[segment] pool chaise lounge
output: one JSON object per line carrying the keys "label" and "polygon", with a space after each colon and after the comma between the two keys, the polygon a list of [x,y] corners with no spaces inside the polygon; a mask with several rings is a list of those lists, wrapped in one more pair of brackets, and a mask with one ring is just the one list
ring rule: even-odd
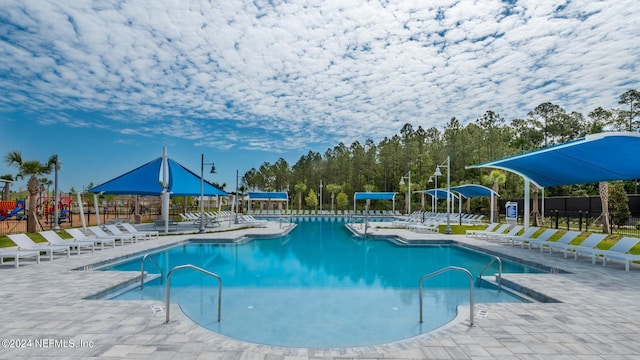
{"label": "pool chaise lounge", "polygon": [[66,229],[67,233],[68,233],[72,236],[74,240],[79,241],[92,241],[95,245],[100,245],[103,251],[105,244],[110,245],[115,248],[116,242],[114,238],[108,238],[90,237],[77,228],[69,228],[71,229]]}
{"label": "pool chaise lounge", "polygon": [[549,248],[550,253],[551,251],[551,246],[555,244],[569,244],[581,233],[578,231],[566,231],[558,240],[554,241],[547,240],[545,241],[540,241],[536,239],[529,242],[530,245],[535,245],[539,247],[541,253],[543,253],[545,248]]}
{"label": "pool chaise lounge", "polygon": [[502,234],[506,232],[511,226],[511,224],[501,224],[497,229],[489,231],[478,231],[472,234],[472,237],[479,239],[483,239],[487,240],[488,239],[494,235],[498,234]]}
{"label": "pool chaise lounge", "polygon": [[498,243],[502,243],[500,242],[505,241],[508,243],[513,237],[517,237],[519,232],[525,227],[521,225],[514,225],[514,226],[510,228],[508,232],[503,234],[494,234],[487,238],[487,241],[494,241]]}
{"label": "pool chaise lounge", "polygon": [[479,232],[489,232],[494,230],[501,224],[497,222],[492,222],[494,223],[490,223],[485,229],[479,230],[471,229],[473,230],[466,230],[465,235],[468,237],[474,237],[471,235],[474,235]]}
{"label": "pool chaise lounge", "polygon": [[567,254],[570,252],[574,252],[574,257],[577,261],[579,255],[578,251],[584,249],[592,249],[594,248],[607,237],[607,234],[592,233],[584,240],[579,244],[563,244],[557,243],[553,244],[549,244],[549,250],[551,255],[554,249],[562,250],[564,258],[567,258]]}
{"label": "pool chaise lounge", "polygon": [[621,260],[625,262],[625,270],[629,272],[630,262],[635,259],[640,260],[640,256],[627,253],[640,242],[640,238],[630,237],[624,237],[619,240],[610,248],[606,250],[600,249],[595,247],[590,249],[583,249],[575,250],[581,254],[591,255],[592,259],[592,264],[596,264],[596,260],[599,256],[603,256],[603,266],[606,266],[607,258]]}
{"label": "pool chaise lounge", "polygon": [[69,258],[71,251],[71,246],[67,245],[54,245],[47,243],[36,243],[25,234],[8,234],[7,236],[22,250],[27,250],[44,252],[48,255],[50,260],[53,260],[54,256],[54,253],[61,253],[66,254]]}
{"label": "pool chaise lounge", "polygon": [[121,245],[125,245],[123,244],[128,241],[128,242],[132,243],[136,242],[136,238],[134,236],[130,235],[114,235],[108,234],[98,226],[92,226],[87,229],[90,231],[94,234],[99,238],[106,239],[110,238],[116,240],[116,241],[120,240]]}
{"label": "pool chaise lounge", "polygon": [[36,261],[39,265],[40,261],[40,251],[20,250],[5,250],[0,247],[0,265],[4,264],[4,258],[10,258],[14,259],[14,264],[15,268],[19,268],[20,259],[27,258],[36,258]]}
{"label": "pool chaise lounge", "polygon": [[104,225],[107,231],[109,231],[111,234],[108,235],[127,237],[128,236],[132,237],[134,242],[136,242],[139,240],[146,240],[146,235],[138,233],[126,233],[120,230],[116,225],[111,224],[109,225]]}
{"label": "pool chaise lounge", "polygon": [[72,240],[65,240],[60,237],[55,231],[49,230],[47,231],[41,231],[39,232],[49,243],[54,245],[69,246],[77,249],[77,254],[80,254],[82,249],[90,249],[93,254],[95,250],[95,243],[92,241],[79,241],[74,239]]}
{"label": "pool chaise lounge", "polygon": [[124,222],[120,224],[128,234],[141,234],[145,235],[146,238],[150,240],[154,237],[157,239],[159,238],[159,232],[157,231],[142,231],[135,228],[135,226],[129,223],[125,222]]}
{"label": "pool chaise lounge", "polygon": [[550,237],[558,231],[557,229],[546,229],[538,236],[534,238],[532,237],[517,237],[511,239],[512,245],[519,243],[524,249],[524,245],[527,244],[528,249],[531,249],[531,241],[535,242],[548,241]]}

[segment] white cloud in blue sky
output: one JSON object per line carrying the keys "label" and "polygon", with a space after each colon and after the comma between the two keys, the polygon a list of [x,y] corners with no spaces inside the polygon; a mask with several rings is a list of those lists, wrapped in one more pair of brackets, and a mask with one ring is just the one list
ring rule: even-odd
{"label": "white cloud in blue sky", "polygon": [[164,1],[0,0],[0,113],[7,123],[24,120],[38,126],[101,130],[125,143],[160,137],[220,151],[253,150],[259,153],[305,153],[311,149],[321,152],[343,140],[346,144],[371,138],[377,141],[398,132],[404,123],[442,129],[452,115],[468,124],[490,109],[509,119],[522,118],[539,103],[550,101],[572,111],[587,113],[597,107],[616,107],[619,95],[631,88],[638,88],[640,55],[640,2],[634,0],[576,1],[422,1],[261,1]]}

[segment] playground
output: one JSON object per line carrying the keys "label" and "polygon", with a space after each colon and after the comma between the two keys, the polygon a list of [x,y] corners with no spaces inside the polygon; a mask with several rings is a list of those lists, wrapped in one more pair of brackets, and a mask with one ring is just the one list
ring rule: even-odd
{"label": "playground", "polygon": [[[97,209],[91,198],[82,198],[83,209],[82,214],[75,198],[68,194],[63,194],[59,197],[58,208],[58,226],[62,228],[81,227],[83,222],[88,226],[119,221],[138,222],[150,221],[158,216],[160,212],[160,204],[157,197],[139,197],[138,202],[138,212],[136,213],[136,200],[132,197],[111,197],[99,200]],[[27,214],[28,200],[8,200],[0,201],[0,235],[26,232],[27,226]],[[39,196],[37,200],[36,217],[38,230],[52,230],[55,225],[55,200],[53,196]],[[96,217],[96,211],[100,218]]]}

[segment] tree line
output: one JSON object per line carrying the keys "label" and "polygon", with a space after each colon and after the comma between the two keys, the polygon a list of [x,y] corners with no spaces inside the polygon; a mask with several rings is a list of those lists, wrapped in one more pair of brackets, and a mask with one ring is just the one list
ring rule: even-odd
{"label": "tree line", "polygon": [[[354,192],[367,191],[399,192],[400,202],[407,190],[408,182],[401,186],[400,179],[411,173],[411,190],[434,188],[434,171],[439,164],[444,175],[438,179],[439,186],[446,183],[446,173],[442,166],[450,156],[451,186],[468,183],[487,185],[495,189],[499,184],[501,197],[521,197],[525,187],[521,178],[513,173],[495,174],[486,169],[464,169],[468,165],[477,164],[577,139],[589,134],[611,131],[639,131],[640,92],[632,89],[620,95],[618,103],[622,107],[607,109],[599,107],[585,115],[579,112],[567,110],[556,104],[548,102],[540,104],[528,113],[526,118],[513,119],[508,122],[498,113],[488,110],[474,121],[464,126],[455,116],[450,119],[444,129],[416,127],[408,123],[401,128],[398,134],[384,138],[377,143],[370,139],[355,141],[349,145],[341,142],[322,153],[310,151],[291,166],[283,157],[273,163],[267,162],[246,172],[242,178],[243,189],[258,191],[288,191],[298,207],[307,208],[316,206],[321,180],[324,185],[322,191],[325,202],[332,205],[337,195],[351,199]],[[544,189],[547,196],[581,196],[598,194],[598,184],[582,184]],[[630,181],[625,187],[630,191],[634,187]],[[413,204],[421,200],[417,197],[412,199]]]}

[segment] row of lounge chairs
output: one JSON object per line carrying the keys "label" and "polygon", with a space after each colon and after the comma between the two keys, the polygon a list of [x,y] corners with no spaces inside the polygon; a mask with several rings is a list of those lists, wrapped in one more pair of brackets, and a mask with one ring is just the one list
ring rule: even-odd
{"label": "row of lounge chairs", "polygon": [[550,255],[555,251],[562,251],[565,259],[570,253],[574,254],[574,259],[577,260],[579,256],[584,255],[591,256],[592,264],[596,264],[597,259],[602,259],[603,266],[607,265],[607,261],[616,260],[622,261],[625,266],[625,271],[629,271],[631,263],[635,261],[640,261],[640,254],[634,254],[628,253],[632,248],[640,243],[640,238],[632,237],[624,237],[620,239],[609,249],[602,249],[597,246],[606,239],[607,234],[593,233],[577,245],[572,242],[581,234],[577,231],[566,231],[561,237],[554,241],[549,239],[559,231],[555,229],[546,229],[534,238],[533,235],[539,232],[540,228],[536,227],[528,227],[521,235],[517,234],[524,228],[518,224],[512,227],[508,224],[501,224],[492,223],[484,230],[468,230],[466,236],[507,244],[512,246],[519,245],[524,248],[526,244],[527,249],[538,248],[542,254],[547,248]]}
{"label": "row of lounge chairs", "polygon": [[[418,232],[438,232],[438,226],[446,223],[447,219],[446,213],[439,213],[415,211],[406,218],[401,220],[392,221],[392,227],[403,227]],[[449,223],[459,223],[461,218],[464,224],[475,224],[481,221],[484,215],[460,214],[450,214],[449,219]]]}
{"label": "row of lounge chairs", "polygon": [[251,209],[246,212],[250,215],[271,216],[349,216],[378,216],[382,217],[386,216],[390,217],[403,215],[397,210],[371,210],[367,213],[363,210],[301,210],[299,211],[295,209],[283,210],[259,210]]}
{"label": "row of lounge chairs", "polygon": [[76,228],[66,229],[67,232],[73,239],[64,239],[57,233],[53,231],[40,231],[39,234],[47,241],[37,243],[32,240],[28,235],[23,233],[7,235],[11,241],[16,244],[18,250],[8,250],[0,249],[0,264],[2,264],[3,258],[10,258],[14,260],[15,268],[19,268],[20,260],[32,258],[39,264],[41,259],[41,254],[45,254],[49,260],[53,260],[55,255],[63,255],[69,258],[73,251],[79,254],[84,250],[93,252],[97,249],[104,250],[105,246],[110,246],[114,247],[118,244],[133,243],[143,240],[149,240],[160,237],[158,231],[138,231],[132,224],[126,223],[121,223],[117,225],[114,224],[104,225],[104,228],[97,226],[92,226],[87,228],[89,234],[85,234],[81,229]]}
{"label": "row of lounge chairs", "polygon": [[[231,211],[221,211],[216,213],[212,212],[204,212],[204,225],[207,226],[211,225],[213,226],[220,225],[220,223],[227,221],[233,221],[237,218],[239,222],[255,226],[264,224],[267,220],[260,220],[256,219],[251,215],[247,215],[237,214]],[[193,224],[201,224],[201,217],[199,213],[182,213],[178,215],[182,218],[182,222],[189,222]]]}

